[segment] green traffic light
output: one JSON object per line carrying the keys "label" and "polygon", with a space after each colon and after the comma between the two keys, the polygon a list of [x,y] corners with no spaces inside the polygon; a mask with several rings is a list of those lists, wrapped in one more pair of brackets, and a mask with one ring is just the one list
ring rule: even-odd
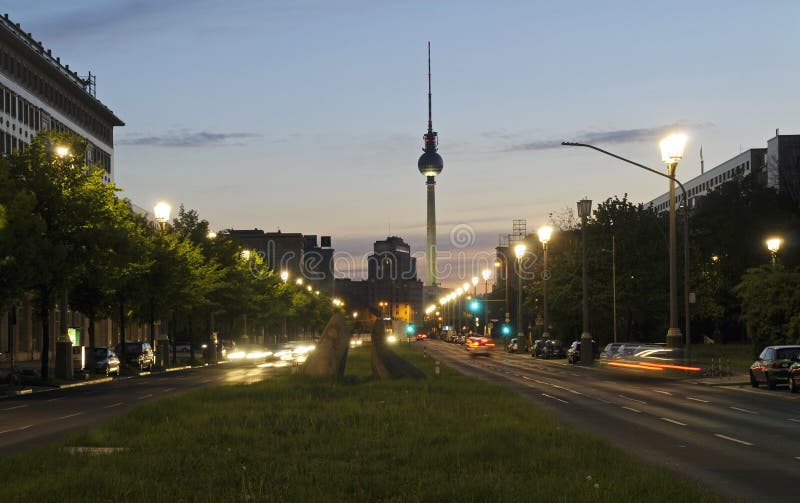
{"label": "green traffic light", "polygon": [[413,334],[415,330],[415,326],[413,324],[409,324],[408,326],[407,324],[406,330],[407,334]]}
{"label": "green traffic light", "polygon": [[478,311],[480,307],[480,303],[477,301],[473,300],[470,304],[470,309],[472,312],[476,312]]}

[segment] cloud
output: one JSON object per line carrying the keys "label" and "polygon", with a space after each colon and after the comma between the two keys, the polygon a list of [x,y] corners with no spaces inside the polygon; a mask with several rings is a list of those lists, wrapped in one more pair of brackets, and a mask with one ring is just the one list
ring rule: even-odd
{"label": "cloud", "polygon": [[160,136],[132,136],[120,139],[116,143],[121,145],[144,146],[179,147],[198,147],[221,146],[240,146],[252,140],[260,139],[262,135],[255,133],[240,132],[228,133],[217,133],[205,131],[200,131],[194,132],[185,130],[176,132],[168,132]]}
{"label": "cloud", "polygon": [[513,145],[505,151],[516,151],[547,150],[561,147],[561,142],[565,140],[587,143],[616,144],[625,143],[648,142],[658,138],[676,129],[702,129],[714,126],[710,123],[704,123],[689,125],[682,122],[648,128],[627,129],[604,131],[587,131],[576,133],[569,138],[554,140],[537,140],[530,142]]}

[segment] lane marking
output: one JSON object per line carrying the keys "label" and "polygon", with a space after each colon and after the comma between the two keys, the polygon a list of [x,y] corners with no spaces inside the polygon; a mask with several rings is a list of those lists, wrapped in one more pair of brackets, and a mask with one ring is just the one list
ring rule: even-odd
{"label": "lane marking", "polygon": [[622,408],[636,413],[640,413],[641,411],[634,408],[629,407],[625,406],[622,406]]}
{"label": "lane marking", "polygon": [[753,414],[759,414],[758,412],[740,408],[732,406],[728,407],[733,410]]}
{"label": "lane marking", "polygon": [[83,412],[79,412],[56,418],[54,419],[58,420],[65,419],[77,416],[83,414]]}
{"label": "lane marking", "polygon": [[17,409],[24,408],[29,406],[29,404],[24,404],[26,405],[20,405],[2,409],[0,409],[2,411],[8,411]]}
{"label": "lane marking", "polygon": [[659,419],[678,425],[683,426],[687,426],[687,424],[668,418],[662,417]]}
{"label": "lane marking", "polygon": [[789,421],[795,422],[797,423],[800,423],[800,420],[792,418],[786,419]]}
{"label": "lane marking", "polygon": [[56,398],[48,399],[47,402],[51,402],[63,399],[67,397],[58,397]]}
{"label": "lane marking", "polygon": [[543,396],[556,400],[557,400],[563,403],[569,403],[569,402],[554,396],[548,395],[549,394],[542,393],[542,397]]}
{"label": "lane marking", "polygon": [[169,388],[162,390],[162,392],[167,392],[177,389],[175,388]]}
{"label": "lane marking", "polygon": [[724,439],[733,442],[748,446],[753,446],[754,444],[742,440],[727,436],[719,434],[714,434],[716,437]]}
{"label": "lane marking", "polygon": [[124,402],[118,402],[116,403],[102,407],[105,409],[116,407],[124,404],[122,403]]}
{"label": "lane marking", "polygon": [[666,395],[672,396],[672,393],[666,391],[658,390],[652,390],[655,392]]}
{"label": "lane marking", "polygon": [[689,400],[691,400],[704,403],[710,403],[709,401],[692,397],[685,397]]}
{"label": "lane marking", "polygon": [[644,401],[629,397],[619,394],[621,395],[617,395],[621,398],[627,399],[638,403],[645,404],[647,403]]}
{"label": "lane marking", "polygon": [[2,431],[0,431],[0,434],[8,433],[11,432],[24,430],[29,428],[33,426],[31,425],[27,425],[22,427],[6,430]]}
{"label": "lane marking", "polygon": [[146,395],[142,395],[144,396],[137,397],[137,400],[145,399],[146,398],[154,396],[152,394],[148,394]]}
{"label": "lane marking", "polygon": [[611,402],[605,400],[597,397],[593,397],[597,400],[601,402],[606,404],[610,404]]}

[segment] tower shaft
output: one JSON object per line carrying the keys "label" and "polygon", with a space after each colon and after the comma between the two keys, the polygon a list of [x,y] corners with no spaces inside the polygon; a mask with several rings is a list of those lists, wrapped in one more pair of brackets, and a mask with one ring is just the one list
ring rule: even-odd
{"label": "tower shaft", "polygon": [[426,244],[427,266],[427,278],[429,286],[438,286],[437,256],[436,231],[435,190],[435,177],[429,175],[426,182],[427,194],[427,239]]}

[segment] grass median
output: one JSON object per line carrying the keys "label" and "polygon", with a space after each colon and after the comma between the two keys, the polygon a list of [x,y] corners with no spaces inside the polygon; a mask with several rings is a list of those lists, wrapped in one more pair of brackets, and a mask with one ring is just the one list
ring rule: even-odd
{"label": "grass median", "polygon": [[[209,388],[143,405],[102,427],[44,448],[0,459],[0,473],[4,473],[3,501],[309,501],[719,501],[720,497],[676,475],[645,464],[596,437],[567,428],[532,403],[510,391],[442,368],[441,375],[433,375],[433,361],[403,344],[397,351],[428,373],[427,381],[375,381],[370,378],[369,348],[351,350],[345,380],[323,382],[300,375],[287,375],[256,384]],[[101,455],[69,454],[64,446],[120,447],[125,450]]]}

